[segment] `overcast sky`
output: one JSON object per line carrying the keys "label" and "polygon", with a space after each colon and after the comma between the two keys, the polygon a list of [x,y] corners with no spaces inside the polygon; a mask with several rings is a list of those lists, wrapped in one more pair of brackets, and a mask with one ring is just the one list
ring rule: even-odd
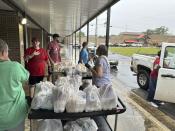
{"label": "overcast sky", "polygon": [[[111,9],[111,29],[110,34],[118,34],[125,31],[132,32],[142,32],[147,30],[148,29],[153,29],[157,28],[161,26],[164,26],[169,28],[169,33],[174,34],[175,36],[175,0],[120,0],[120,2],[116,3]],[[105,35],[105,26],[104,24],[106,20],[105,18],[106,16],[106,12],[104,13],[98,17],[98,35]],[[94,34],[93,27],[90,27],[90,34]],[[96,23],[94,22],[96,21],[92,22],[90,23]]]}

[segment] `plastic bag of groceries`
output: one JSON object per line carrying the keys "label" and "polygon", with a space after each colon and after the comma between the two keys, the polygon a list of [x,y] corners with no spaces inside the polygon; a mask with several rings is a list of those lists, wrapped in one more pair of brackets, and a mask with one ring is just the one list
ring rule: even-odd
{"label": "plastic bag of groceries", "polygon": [[82,77],[78,75],[74,75],[76,76],[70,76],[68,77],[70,85],[71,84],[72,85],[71,88],[73,90],[76,92],[80,91],[79,90],[80,85],[81,87],[82,81],[81,83]]}
{"label": "plastic bag of groceries", "polygon": [[55,87],[51,82],[47,81],[43,82],[41,82],[37,84],[36,84],[35,88],[35,92],[34,96],[38,93],[42,92],[46,94],[49,93],[51,93],[53,88],[54,87]]}
{"label": "plastic bag of groceries", "polygon": [[57,87],[53,89],[53,98],[54,108],[54,112],[59,113],[60,112],[64,112],[67,100],[67,96],[66,92],[65,92],[61,89]]}
{"label": "plastic bag of groceries", "polygon": [[75,78],[74,79],[78,86],[82,85],[82,76],[78,75],[77,75],[73,77]]}
{"label": "plastic bag of groceries", "polygon": [[32,101],[31,108],[34,109],[46,109],[50,110],[53,109],[53,98],[52,94],[48,94],[38,93],[39,94],[35,95]]}
{"label": "plastic bag of groceries", "polygon": [[31,108],[34,109],[41,109],[39,108],[45,109],[49,109],[49,110],[53,109],[53,94],[52,90],[54,86],[52,83],[48,82],[41,82],[38,84],[36,84],[34,97],[31,104]]}
{"label": "plastic bag of groceries", "polygon": [[101,105],[103,110],[108,110],[109,108],[109,110],[113,108],[116,108],[118,101],[117,96],[112,86],[113,85],[106,85],[102,87],[101,86],[99,90]]}
{"label": "plastic bag of groceries", "polygon": [[67,102],[66,107],[66,111],[69,112],[83,112],[85,110],[86,104],[86,93],[82,91],[78,91],[78,93],[74,95],[71,96]]}
{"label": "plastic bag of groceries", "polygon": [[67,122],[64,127],[64,131],[83,131],[81,127],[80,127],[76,121],[70,121],[72,122]]}
{"label": "plastic bag of groceries", "polygon": [[98,129],[97,125],[96,125],[95,121],[89,118],[81,118],[77,120],[76,121],[80,127],[81,127],[83,131],[97,131]]}
{"label": "plastic bag of groceries", "polygon": [[63,127],[61,121],[62,120],[56,119],[44,119],[46,120],[42,120],[38,121],[37,127],[38,126],[36,131],[63,131]]}
{"label": "plastic bag of groceries", "polygon": [[68,100],[72,95],[73,94],[74,94],[71,88],[69,86],[71,85],[65,85],[67,84],[60,86],[59,87],[55,87],[53,90],[53,98],[54,108],[54,112],[58,113],[60,112],[64,112],[66,105],[66,104]]}
{"label": "plastic bag of groceries", "polygon": [[77,64],[75,69],[76,71],[76,72],[80,73],[88,71],[87,70],[85,66],[86,65],[79,63],[81,64]]}
{"label": "plastic bag of groceries", "polygon": [[55,85],[56,86],[58,87],[63,85],[67,83],[69,83],[68,77],[58,77],[60,78],[56,80]]}
{"label": "plastic bag of groceries", "polygon": [[86,88],[87,87],[92,85],[92,80],[87,79],[83,79],[85,80],[82,80],[82,84],[80,90],[82,90]]}
{"label": "plastic bag of groceries", "polygon": [[82,91],[86,92],[86,109],[85,110],[86,112],[95,111],[101,110],[101,105],[99,97],[100,97],[99,92],[97,88],[98,87],[93,86],[89,86]]}

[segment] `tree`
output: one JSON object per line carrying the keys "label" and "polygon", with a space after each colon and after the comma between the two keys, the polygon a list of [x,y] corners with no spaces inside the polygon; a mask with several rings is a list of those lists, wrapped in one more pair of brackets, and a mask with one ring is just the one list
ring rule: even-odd
{"label": "tree", "polygon": [[168,32],[168,28],[164,26],[162,26],[160,27],[155,29],[155,34],[167,34]]}
{"label": "tree", "polygon": [[167,27],[163,26],[161,26],[161,27],[153,29],[147,29],[145,33],[144,31],[145,34],[149,35],[156,34],[160,34],[158,35],[162,34],[161,35],[167,34],[169,29]]}
{"label": "tree", "polygon": [[80,32],[76,35],[79,36],[84,37],[85,35],[85,33],[84,32]]}

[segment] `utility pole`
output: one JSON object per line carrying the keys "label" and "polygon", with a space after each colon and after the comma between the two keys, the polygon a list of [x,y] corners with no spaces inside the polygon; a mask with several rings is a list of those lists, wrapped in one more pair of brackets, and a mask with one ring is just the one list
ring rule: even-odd
{"label": "utility pole", "polygon": [[97,48],[98,43],[96,42],[98,42],[97,39],[97,33],[98,29],[97,31],[98,27],[98,20],[96,16],[96,23],[95,36],[95,44]]}
{"label": "utility pole", "polygon": [[105,42],[108,49],[109,46],[109,40],[110,26],[110,20],[111,8],[108,8],[107,13],[107,18],[106,31],[106,41]]}

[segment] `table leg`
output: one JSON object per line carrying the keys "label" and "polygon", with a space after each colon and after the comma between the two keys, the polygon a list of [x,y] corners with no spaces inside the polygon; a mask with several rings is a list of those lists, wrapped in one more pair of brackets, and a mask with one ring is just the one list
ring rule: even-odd
{"label": "table leg", "polygon": [[114,131],[117,131],[117,123],[118,115],[116,113],[115,118],[115,120]]}
{"label": "table leg", "polygon": [[30,131],[32,131],[32,120],[30,118]]}

